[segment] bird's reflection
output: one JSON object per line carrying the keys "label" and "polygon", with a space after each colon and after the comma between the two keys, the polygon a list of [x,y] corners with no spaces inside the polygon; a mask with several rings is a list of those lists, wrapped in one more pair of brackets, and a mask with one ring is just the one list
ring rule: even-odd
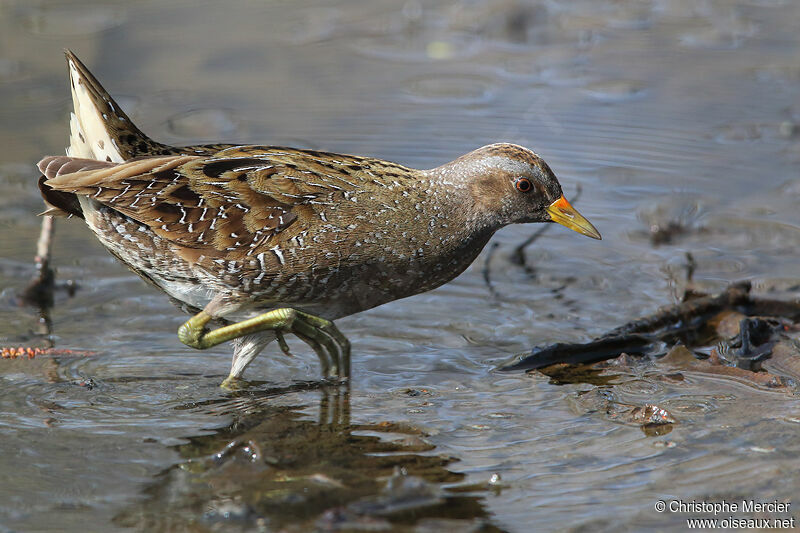
{"label": "bird's reflection", "polygon": [[[434,448],[420,429],[397,423],[351,424],[349,388],[317,383],[303,383],[281,388],[260,389],[256,387],[232,393],[229,398],[184,407],[209,409],[234,416],[230,425],[210,435],[196,437],[177,448],[182,462],[158,474],[146,489],[144,499],[119,514],[114,521],[119,525],[148,531],[285,530],[382,530],[426,524],[438,530],[466,530],[499,531],[491,522],[482,500],[487,486],[464,486],[462,474],[452,472],[446,467],[457,459],[431,454]],[[320,392],[318,421],[300,412],[309,406],[278,406],[277,396],[312,390]]]}

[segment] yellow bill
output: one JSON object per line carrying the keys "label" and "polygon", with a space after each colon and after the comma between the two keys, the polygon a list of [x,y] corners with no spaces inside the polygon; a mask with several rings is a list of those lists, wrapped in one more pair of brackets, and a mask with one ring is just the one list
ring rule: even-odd
{"label": "yellow bill", "polygon": [[594,226],[572,207],[563,195],[551,204],[547,209],[552,221],[562,225],[572,230],[592,238],[600,240],[603,238]]}

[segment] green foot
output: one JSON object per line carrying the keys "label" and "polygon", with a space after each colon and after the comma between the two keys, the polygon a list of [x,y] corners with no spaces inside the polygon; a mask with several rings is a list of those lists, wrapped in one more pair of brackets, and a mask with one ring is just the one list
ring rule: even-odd
{"label": "green foot", "polygon": [[246,380],[232,376],[228,376],[220,385],[221,388],[228,391],[238,391],[246,388],[251,384]]}
{"label": "green foot", "polygon": [[[181,325],[178,331],[179,340],[186,345],[198,349],[205,349],[239,337],[264,331],[274,331],[282,351],[289,353],[283,334],[292,333],[308,344],[316,353],[321,363],[323,376],[327,378],[347,379],[350,375],[350,344],[348,340],[331,321],[289,308],[280,308],[265,313],[253,318],[211,330],[206,327],[213,317],[207,312],[202,311]],[[223,387],[228,388],[230,379],[239,379],[232,375],[223,382]]]}

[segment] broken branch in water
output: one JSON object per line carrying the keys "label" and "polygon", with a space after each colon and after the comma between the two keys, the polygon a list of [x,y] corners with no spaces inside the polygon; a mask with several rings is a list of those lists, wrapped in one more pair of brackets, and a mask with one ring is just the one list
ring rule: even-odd
{"label": "broken branch in water", "polygon": [[727,354],[735,358],[735,366],[745,369],[757,370],[760,362],[769,356],[776,341],[776,334],[784,332],[785,328],[781,319],[794,322],[800,319],[800,303],[754,298],[750,294],[751,285],[748,280],[732,284],[719,295],[699,297],[663,309],[647,317],[627,323],[587,343],[567,344],[561,343],[533,349],[530,353],[503,367],[499,370],[534,370],[557,364],[589,364],[617,357],[623,353],[631,355],[664,355],[667,346],[682,343],[690,347],[698,345],[698,339],[706,340],[720,334],[707,332],[724,313],[732,313],[737,322],[736,333],[740,347]]}
{"label": "broken branch in water", "polygon": [[733,309],[751,302],[749,294],[751,287],[750,281],[743,281],[732,284],[723,292],[716,296],[708,296],[692,299],[661,310],[650,316],[630,322],[611,331],[606,336],[642,333],[657,333],[659,337],[669,337],[678,330],[694,329],[703,324],[697,324],[726,309]]}
{"label": "broken branch in water", "polygon": [[533,370],[560,363],[573,364],[588,364],[616,357],[622,353],[645,355],[652,347],[654,340],[644,335],[631,334],[623,335],[606,336],[583,344],[560,343],[534,348],[530,354],[515,362],[499,368],[504,371],[523,370]]}
{"label": "broken branch in water", "polygon": [[35,258],[36,274],[22,294],[22,302],[48,310],[53,304],[53,298],[55,275],[50,262],[54,229],[54,221],[52,216],[43,216],[40,236],[37,243],[37,253]]}

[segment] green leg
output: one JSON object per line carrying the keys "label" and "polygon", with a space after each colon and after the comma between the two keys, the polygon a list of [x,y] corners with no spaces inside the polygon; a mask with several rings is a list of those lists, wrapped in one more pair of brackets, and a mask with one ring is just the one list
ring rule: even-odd
{"label": "green leg", "polygon": [[327,377],[350,378],[350,343],[331,321],[289,308],[279,308],[253,318],[211,330],[206,329],[206,325],[214,318],[207,312],[202,311],[185,322],[178,330],[178,336],[181,342],[196,349],[206,349],[242,336],[263,331],[271,330],[275,332],[282,350],[288,353],[288,347],[283,339],[283,332],[291,332],[310,345],[320,359],[323,375]]}

